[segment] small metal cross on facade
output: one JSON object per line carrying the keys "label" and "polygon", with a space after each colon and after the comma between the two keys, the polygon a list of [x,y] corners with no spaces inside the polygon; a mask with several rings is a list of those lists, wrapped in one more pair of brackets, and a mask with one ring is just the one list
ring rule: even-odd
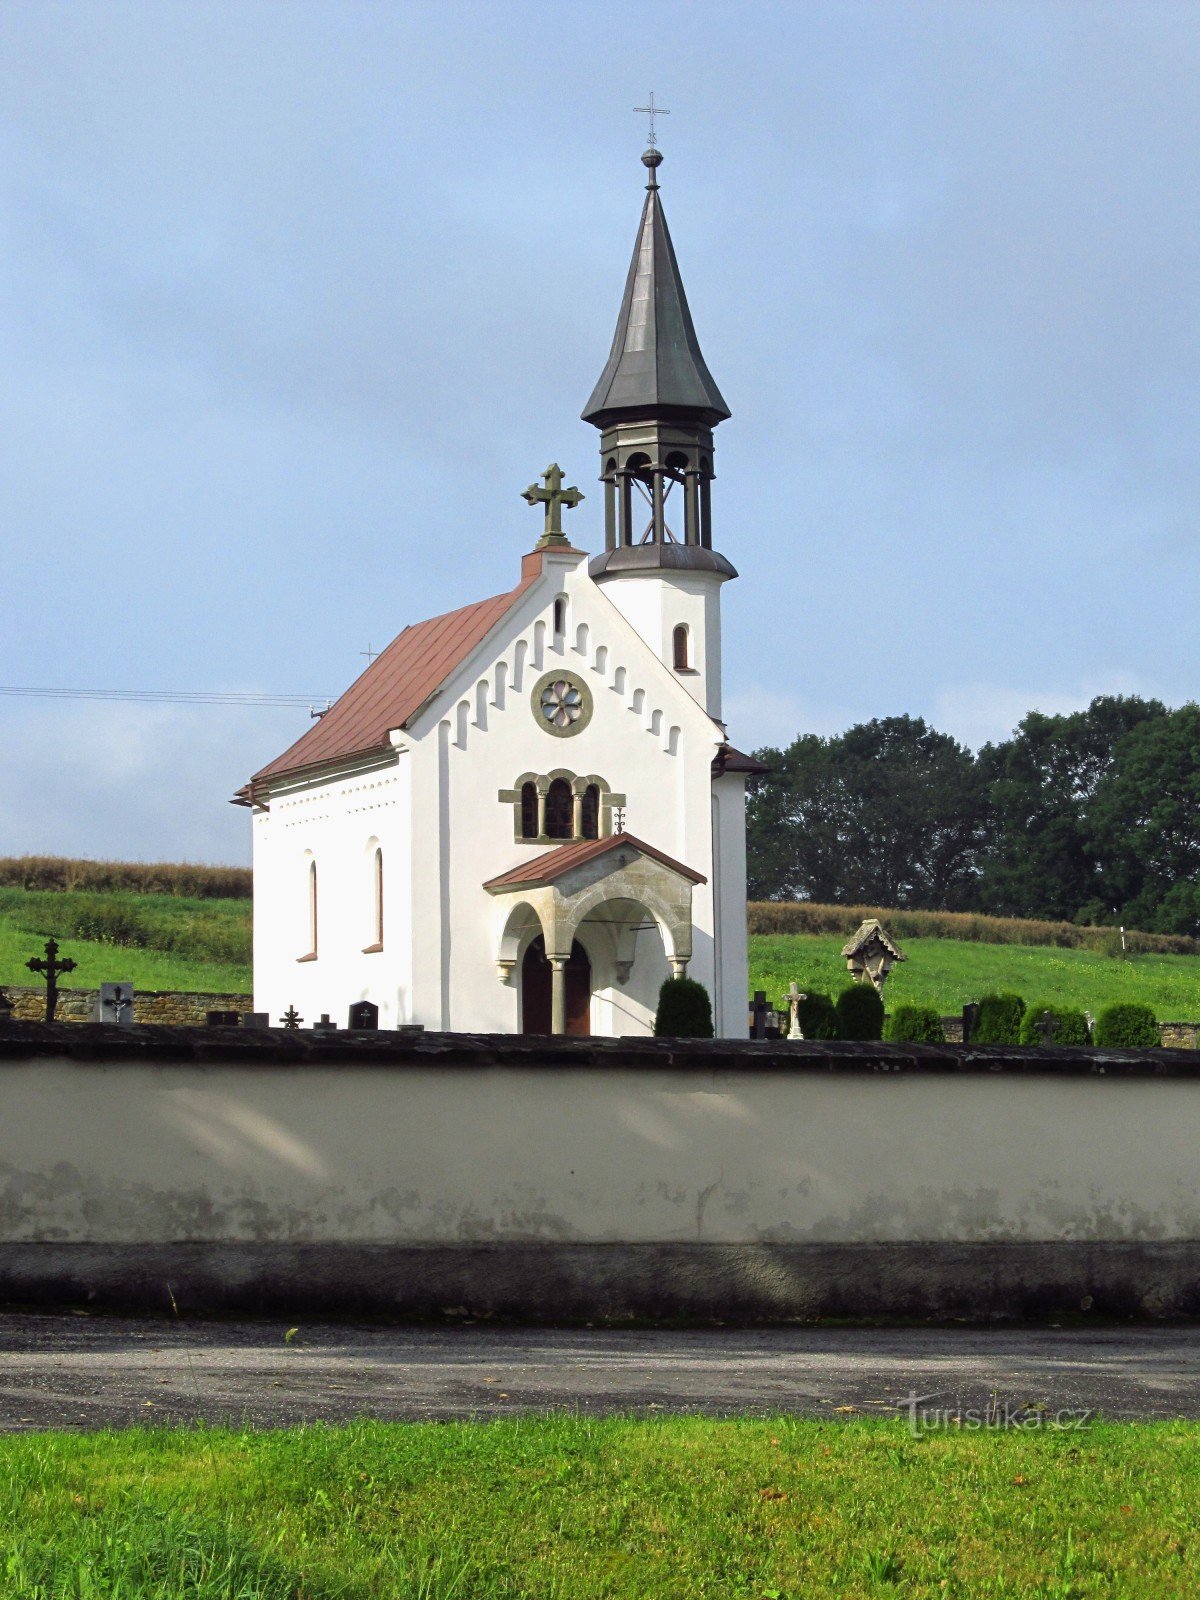
{"label": "small metal cross on facade", "polygon": [[562,531],[562,507],[573,508],[583,500],[583,494],[574,486],[563,489],[563,473],[557,464],[553,463],[543,472],[544,487],[532,483],[521,495],[530,505],[545,504],[545,523],[543,535],[537,549],[555,545],[564,546],[569,543]]}
{"label": "small metal cross on facade", "polygon": [[634,108],[635,114],[649,115],[648,145],[651,149],[656,148],[656,140],[654,120],[657,115],[666,115],[670,114],[669,108],[656,107],[653,92],[650,92],[647,106]]}
{"label": "small metal cross on facade", "polygon": [[57,1003],[59,977],[74,971],[77,964],[69,958],[58,959],[58,942],[51,936],[45,944],[45,956],[32,958],[25,964],[31,972],[44,976],[47,987],[45,1020],[51,1023],[54,1019]]}

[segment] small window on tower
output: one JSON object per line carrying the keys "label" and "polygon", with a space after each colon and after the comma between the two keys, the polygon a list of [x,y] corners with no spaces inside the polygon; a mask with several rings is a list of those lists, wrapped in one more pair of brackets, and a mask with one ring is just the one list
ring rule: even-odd
{"label": "small window on tower", "polygon": [[555,636],[564,636],[566,631],[566,621],[567,603],[565,598],[559,597],[554,601],[553,622]]}
{"label": "small window on tower", "polygon": [[684,625],[677,625],[673,632],[673,657],[675,670],[681,672],[690,670],[688,628]]}

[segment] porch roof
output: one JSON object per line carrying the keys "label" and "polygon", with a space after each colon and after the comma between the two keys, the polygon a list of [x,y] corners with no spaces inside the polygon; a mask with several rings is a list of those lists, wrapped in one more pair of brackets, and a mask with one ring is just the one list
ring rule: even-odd
{"label": "porch roof", "polygon": [[502,893],[517,889],[538,887],[553,883],[573,868],[616,849],[629,848],[651,858],[695,884],[707,882],[706,877],[627,832],[594,840],[586,840],[562,845],[540,855],[484,883],[483,887],[491,893]]}

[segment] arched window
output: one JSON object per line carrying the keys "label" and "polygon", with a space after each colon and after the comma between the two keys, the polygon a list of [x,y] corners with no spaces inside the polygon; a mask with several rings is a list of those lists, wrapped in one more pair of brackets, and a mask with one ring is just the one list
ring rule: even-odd
{"label": "arched window", "polygon": [[316,957],[318,949],[318,886],[316,861],[312,860],[309,864],[308,881],[309,948],[309,956]]}
{"label": "arched window", "polygon": [[673,655],[674,667],[676,671],[686,671],[690,669],[688,628],[681,624],[675,627],[673,631]]}
{"label": "arched window", "polygon": [[536,784],[530,780],[521,785],[520,797],[521,815],[521,837],[525,839],[536,839],[538,835],[538,798]]}
{"label": "arched window", "polygon": [[552,839],[569,839],[573,837],[573,797],[571,787],[565,779],[555,778],[548,787],[545,804],[545,835]]}
{"label": "arched window", "polygon": [[373,913],[374,931],[373,938],[375,946],[381,950],[383,943],[383,934],[384,890],[382,849],[377,847],[374,853],[373,864]]}
{"label": "arched window", "polygon": [[599,835],[599,821],[600,791],[596,784],[588,784],[582,797],[581,820],[582,838],[587,839],[597,839]]}
{"label": "arched window", "polygon": [[566,621],[567,603],[565,598],[559,596],[554,603],[553,614],[554,632],[556,636],[563,636],[566,631]]}

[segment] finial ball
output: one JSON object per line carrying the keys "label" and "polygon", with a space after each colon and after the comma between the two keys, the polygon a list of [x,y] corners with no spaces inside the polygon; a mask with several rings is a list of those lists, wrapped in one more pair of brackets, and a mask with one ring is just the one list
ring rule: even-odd
{"label": "finial ball", "polygon": [[650,147],[644,153],[641,158],[642,162],[647,168],[654,169],[658,167],[663,161],[663,155],[661,151],[655,147]]}

